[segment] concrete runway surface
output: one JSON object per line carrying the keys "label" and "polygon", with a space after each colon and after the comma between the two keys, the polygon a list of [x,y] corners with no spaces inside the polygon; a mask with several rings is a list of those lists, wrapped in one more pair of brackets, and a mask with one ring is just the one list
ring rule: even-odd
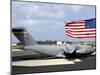
{"label": "concrete runway surface", "polygon": [[[12,61],[12,71],[12,75],[21,74],[36,73],[51,72],[66,71],[82,70],[96,69],[96,57],[95,55],[87,57],[77,58],[70,58],[66,59],[58,58],[42,59],[34,59],[32,58],[33,56],[32,57],[33,53],[31,52],[27,52],[17,51],[15,52],[16,51],[12,52],[12,60],[14,59],[14,61]],[[27,57],[27,59],[24,58]]]}
{"label": "concrete runway surface", "polygon": [[32,59],[34,60],[30,60],[18,61],[12,62],[12,66],[34,66],[32,67],[37,66],[43,66],[54,65],[58,65],[71,64],[75,64],[75,62],[81,62],[83,61],[79,59],[75,59],[71,60],[59,58],[60,59],[40,59],[42,60],[38,59],[36,60]]}

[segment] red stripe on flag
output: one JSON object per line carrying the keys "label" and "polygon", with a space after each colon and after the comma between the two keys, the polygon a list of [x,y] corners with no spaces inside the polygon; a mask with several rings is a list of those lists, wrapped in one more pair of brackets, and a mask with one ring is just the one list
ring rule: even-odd
{"label": "red stripe on flag", "polygon": [[70,24],[68,25],[64,25],[67,26],[85,26],[85,24]]}
{"label": "red stripe on flag", "polygon": [[77,24],[85,23],[85,21],[73,21],[65,24],[76,24],[79,23]]}

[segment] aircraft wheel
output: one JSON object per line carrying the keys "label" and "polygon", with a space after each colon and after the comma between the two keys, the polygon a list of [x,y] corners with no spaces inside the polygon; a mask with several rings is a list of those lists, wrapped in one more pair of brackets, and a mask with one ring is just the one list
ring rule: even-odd
{"label": "aircraft wheel", "polygon": [[68,53],[64,52],[65,57],[68,58],[75,58],[76,56],[76,51],[72,52],[74,53]]}

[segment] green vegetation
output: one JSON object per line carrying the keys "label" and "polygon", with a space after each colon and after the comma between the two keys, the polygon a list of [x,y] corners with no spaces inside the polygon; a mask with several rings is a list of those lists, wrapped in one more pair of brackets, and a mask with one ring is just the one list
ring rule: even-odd
{"label": "green vegetation", "polygon": [[45,40],[47,41],[37,41],[38,44],[45,45],[43,44],[47,45],[51,45],[56,44],[57,41]]}
{"label": "green vegetation", "polygon": [[92,42],[94,43],[87,44],[93,47],[96,47],[96,42]]}
{"label": "green vegetation", "polygon": [[16,46],[11,46],[11,49],[16,49],[18,47]]}
{"label": "green vegetation", "polygon": [[12,44],[11,49],[23,48],[23,46],[21,45],[13,46]]}

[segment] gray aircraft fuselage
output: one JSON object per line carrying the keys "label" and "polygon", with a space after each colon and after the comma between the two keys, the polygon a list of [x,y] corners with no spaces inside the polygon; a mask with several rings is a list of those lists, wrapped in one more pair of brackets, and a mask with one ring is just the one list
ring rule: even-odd
{"label": "gray aircraft fuselage", "polygon": [[25,46],[24,49],[27,50],[32,51],[43,54],[53,56],[59,57],[63,57],[64,55],[63,54],[66,48],[66,46],[62,46],[52,45],[28,45],[30,46]]}

